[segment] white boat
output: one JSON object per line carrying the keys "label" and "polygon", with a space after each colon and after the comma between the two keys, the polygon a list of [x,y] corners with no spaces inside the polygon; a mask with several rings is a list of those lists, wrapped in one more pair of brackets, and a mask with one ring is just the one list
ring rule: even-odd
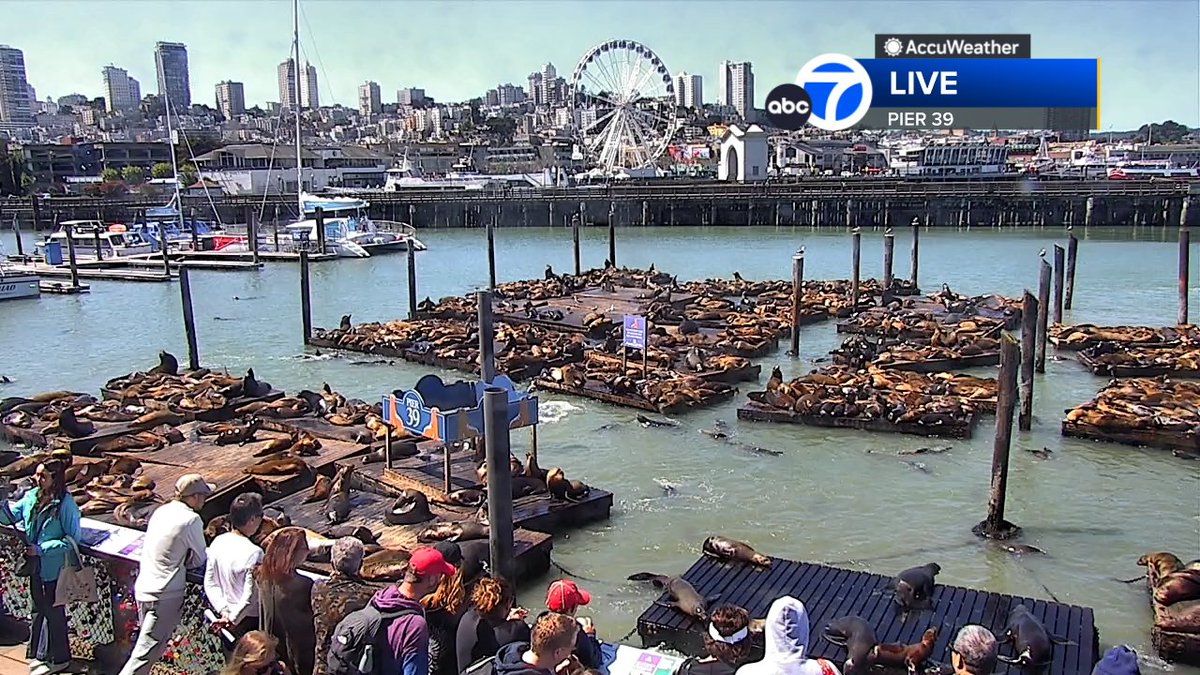
{"label": "white boat", "polygon": [[319,197],[305,193],[301,195],[305,216],[311,216],[286,227],[294,245],[317,244],[316,208],[321,208],[324,222],[326,249],[342,257],[369,257],[374,254],[405,251],[410,247],[417,251],[426,250],[426,246],[417,238],[415,228],[406,223],[370,219],[366,212],[369,203],[364,200],[344,197]]}
{"label": "white boat", "polygon": [[418,168],[412,166],[405,155],[398,165],[385,171],[385,182],[383,190],[387,192],[398,192],[411,189],[441,189],[482,190],[493,182],[491,178],[471,171],[453,171],[443,179],[432,179],[424,177]]}
{"label": "white boat", "polygon": [[10,300],[40,296],[40,287],[38,275],[32,273],[19,271],[4,262],[0,262],[0,300]]}
{"label": "white boat", "polygon": [[100,260],[152,253],[154,246],[139,233],[130,231],[122,224],[107,225],[98,220],[73,220],[61,222],[58,229],[36,243],[35,252],[43,256],[46,255],[47,244],[58,242],[63,261],[67,259],[69,249],[67,239],[67,232],[69,227],[73,240],[76,259],[95,261],[98,253]]}

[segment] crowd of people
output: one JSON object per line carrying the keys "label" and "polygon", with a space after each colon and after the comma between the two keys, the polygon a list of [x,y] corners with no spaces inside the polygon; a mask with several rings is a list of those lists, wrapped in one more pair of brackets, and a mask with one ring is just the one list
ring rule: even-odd
{"label": "crowd of people", "polygon": [[[392,675],[596,675],[605,668],[593,621],[576,613],[591,602],[591,596],[571,580],[559,579],[548,586],[544,609],[530,623],[527,611],[517,606],[510,581],[488,574],[483,561],[466,557],[458,544],[446,542],[413,550],[402,581],[381,588],[360,578],[365,547],[357,538],[341,538],[332,544],[330,577],[316,582],[296,570],[310,553],[304,531],[294,527],[273,534],[263,549],[252,540],[263,522],[262,496],[248,492],[233,499],[227,519],[231,529],[206,545],[200,512],[214,487],[196,473],[178,479],[173,500],[155,510],[148,522],[134,591],[140,622],[138,637],[120,675],[147,675],[162,658],[180,622],[188,570],[202,570],[213,629],[228,637],[230,654],[221,675],[339,675],[373,673]],[[6,486],[0,486],[0,524],[20,524],[26,543],[26,565],[18,573],[30,576],[33,612],[28,654],[31,675],[46,675],[67,670],[70,662],[65,607],[55,601],[59,574],[80,537],[80,512],[66,489],[64,462],[52,459],[36,467],[36,486],[9,510]],[[704,634],[705,655],[684,660],[678,675],[841,675],[832,661],[811,657],[808,613],[802,601],[786,596],[774,599],[764,624],[765,649],[752,649],[751,618],[744,608],[728,605],[714,608]],[[998,638],[983,625],[962,626],[952,643],[950,665],[956,675],[985,675],[998,666]],[[1106,652],[1092,675],[1137,675],[1137,653],[1121,645]]]}

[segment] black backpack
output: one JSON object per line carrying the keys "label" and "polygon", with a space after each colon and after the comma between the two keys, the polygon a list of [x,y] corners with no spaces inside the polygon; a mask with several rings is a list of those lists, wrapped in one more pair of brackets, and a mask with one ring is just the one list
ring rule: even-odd
{"label": "black backpack", "polygon": [[423,614],[419,609],[407,608],[392,612],[382,612],[369,602],[365,607],[350,613],[338,623],[331,637],[326,663],[329,675],[369,675],[380,672],[380,661],[376,653],[381,645],[386,645],[386,638],[383,633],[395,619],[406,615]]}

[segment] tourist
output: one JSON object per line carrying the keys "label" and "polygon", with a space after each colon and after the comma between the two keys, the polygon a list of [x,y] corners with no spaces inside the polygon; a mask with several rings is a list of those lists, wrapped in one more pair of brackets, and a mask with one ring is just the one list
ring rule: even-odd
{"label": "tourist", "polygon": [[386,643],[390,648],[383,650],[382,659],[377,659],[376,665],[381,667],[381,672],[402,675],[429,675],[429,631],[420,600],[436,589],[444,576],[454,575],[456,569],[446,562],[439,550],[430,547],[422,547],[414,550],[409,560],[409,567],[402,582],[379,591],[371,600],[371,604],[382,613],[394,613],[407,610],[414,612],[396,618],[386,625]]}
{"label": "tourist", "polygon": [[[590,604],[590,594],[580,588],[572,581],[561,579],[550,584],[547,591],[546,606],[550,611],[574,617],[579,607]],[[601,668],[603,658],[599,642],[595,636],[596,630],[590,617],[579,617],[576,619],[579,626],[579,637],[576,643],[575,654],[582,665],[588,668]]]}
{"label": "tourist", "polygon": [[204,581],[204,590],[209,602],[219,618],[214,627],[228,629],[237,638],[257,627],[259,610],[253,572],[263,557],[263,550],[250,539],[258,530],[263,520],[263,507],[261,494],[249,492],[238,495],[231,504],[228,520],[233,529],[214,538],[209,548]]}
{"label": "tourist", "polygon": [[[360,575],[364,552],[363,542],[353,537],[344,537],[336,540],[331,547],[330,559],[331,573],[328,579],[314,583],[312,594],[312,602],[316,651],[317,655],[323,655],[328,651],[330,638],[336,626],[349,614],[366,606],[378,588],[364,581]],[[329,673],[325,658],[321,656],[316,659],[314,670],[318,675]]]}
{"label": "tourist", "polygon": [[711,612],[710,621],[703,639],[707,656],[689,658],[681,666],[679,672],[685,675],[734,675],[738,668],[750,661],[751,643],[749,636],[749,615],[745,609],[731,605],[724,605]]}
{"label": "tourist", "polygon": [[985,675],[993,672],[997,664],[997,641],[993,633],[985,627],[977,625],[966,625],[960,629],[951,647],[951,664],[956,675]]}
{"label": "tourist", "polygon": [[1108,650],[1092,671],[1092,675],[1141,675],[1136,651],[1125,645],[1118,645]]}
{"label": "tourist", "polygon": [[577,639],[580,634],[576,620],[570,616],[554,612],[547,612],[539,616],[533,627],[529,643],[519,642],[502,647],[490,664],[492,673],[496,675],[567,675],[583,669],[574,654]]}
{"label": "tourist", "polygon": [[426,621],[429,631],[429,674],[434,675],[454,675],[458,672],[456,654],[456,635],[467,604],[466,592],[463,582],[462,552],[456,542],[439,542],[433,546],[442,554],[444,560],[455,567],[455,573],[443,577],[434,592],[424,597],[421,602],[425,610]]}
{"label": "tourist", "polygon": [[[25,535],[25,568],[29,573],[32,611],[27,652],[31,675],[61,672],[70,666],[66,606],[55,606],[58,577],[68,557],[74,562],[71,540],[77,545],[81,535],[79,510],[74,500],[67,492],[65,477],[66,465],[61,460],[51,459],[37,466],[35,473],[36,487],[25,494],[12,511],[0,508],[0,522],[7,524],[20,523]],[[0,488],[0,500],[7,503],[11,487],[6,480]],[[44,655],[36,654],[43,636],[47,648]]]}
{"label": "tourist", "polygon": [[737,669],[737,675],[840,675],[838,669],[826,659],[808,659],[809,621],[803,602],[789,596],[784,596],[775,600],[769,609],[765,624],[765,652],[762,660],[744,665]]}
{"label": "tourist", "polygon": [[238,640],[226,665],[221,671],[219,675],[292,675],[285,664],[277,658],[276,650],[278,642],[276,638],[262,631],[254,630],[248,632]]}
{"label": "tourist", "polygon": [[500,576],[482,578],[471,591],[471,607],[463,617],[458,627],[457,640],[457,672],[464,672],[472,665],[488,657],[495,656],[502,646],[515,642],[529,642],[531,636],[529,626],[524,622],[525,610],[514,609],[515,595],[511,584]]}
{"label": "tourist", "polygon": [[260,613],[260,629],[279,639],[278,649],[280,658],[294,675],[312,675],[315,661],[315,632],[312,605],[313,582],[310,578],[299,574],[296,567],[308,557],[309,550],[304,529],[289,527],[277,531],[267,546],[256,576],[261,606]]}
{"label": "tourist", "polygon": [[202,521],[199,512],[215,488],[199,474],[187,474],[176,480],[174,500],[155,509],[148,522],[140,556],[139,572],[134,585],[134,598],[137,603],[141,625],[133,650],[120,675],[147,675],[153,666],[160,661],[167,647],[167,640],[179,625],[185,594],[185,569],[205,569],[206,553]]}

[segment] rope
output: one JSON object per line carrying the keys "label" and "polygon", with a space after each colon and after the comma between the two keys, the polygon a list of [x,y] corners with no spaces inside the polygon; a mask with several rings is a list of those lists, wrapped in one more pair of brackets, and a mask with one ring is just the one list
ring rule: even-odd
{"label": "rope", "polygon": [[623,637],[616,641],[616,643],[624,643],[631,637],[636,633],[637,629],[636,622],[635,626],[626,634]]}
{"label": "rope", "polygon": [[601,579],[592,578],[576,574],[565,568],[552,559],[551,557],[550,564],[564,574],[571,577],[582,580],[599,583],[603,583]]}

